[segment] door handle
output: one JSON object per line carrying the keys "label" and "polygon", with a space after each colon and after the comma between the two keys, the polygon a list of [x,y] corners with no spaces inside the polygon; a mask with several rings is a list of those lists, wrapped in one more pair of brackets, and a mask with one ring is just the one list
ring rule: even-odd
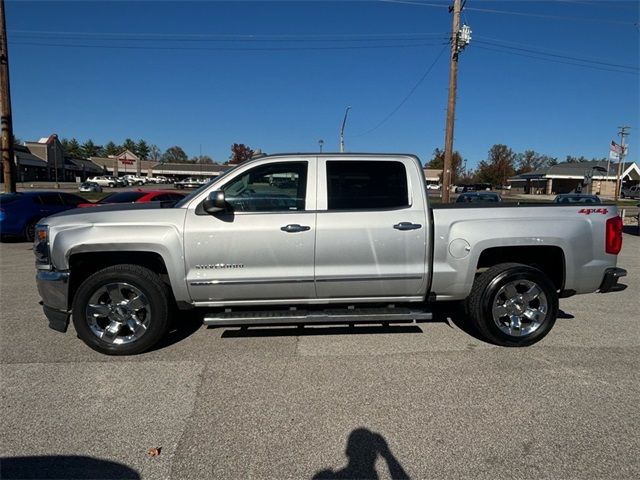
{"label": "door handle", "polygon": [[288,225],[281,227],[281,230],[287,233],[294,233],[306,231],[310,230],[311,227],[297,224],[288,224]]}
{"label": "door handle", "polygon": [[399,230],[403,231],[408,230],[414,230],[422,228],[422,224],[416,224],[409,222],[401,222],[393,226],[393,228]]}

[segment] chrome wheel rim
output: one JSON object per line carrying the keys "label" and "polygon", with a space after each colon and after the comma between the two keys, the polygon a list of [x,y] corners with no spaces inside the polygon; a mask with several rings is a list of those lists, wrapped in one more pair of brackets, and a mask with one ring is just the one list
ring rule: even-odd
{"label": "chrome wheel rim", "polygon": [[510,282],[502,286],[496,295],[492,307],[492,314],[495,325],[505,334],[515,337],[522,337],[533,333],[541,326],[545,319],[548,311],[548,300],[540,286],[534,282],[522,279]]}
{"label": "chrome wheel rim", "polygon": [[91,331],[95,336],[109,344],[122,345],[137,341],[146,333],[151,317],[151,308],[148,300],[141,290],[131,284],[120,282],[104,284],[96,290],[91,297],[85,309],[85,315],[87,323]]}

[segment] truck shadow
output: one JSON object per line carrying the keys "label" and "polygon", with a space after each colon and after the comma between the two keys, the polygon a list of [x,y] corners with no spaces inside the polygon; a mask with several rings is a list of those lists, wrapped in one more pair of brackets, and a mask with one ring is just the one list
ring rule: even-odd
{"label": "truck shadow", "polygon": [[[344,322],[315,324],[284,325],[218,326],[207,326],[207,330],[222,330],[221,338],[247,338],[303,336],[360,335],[383,334],[424,334],[429,324],[444,323],[452,328],[456,327],[477,340],[487,343],[477,331],[468,318],[462,302],[443,302],[432,305],[431,311],[434,317],[430,320],[421,320],[414,323],[402,323],[364,322],[349,324]],[[203,327],[203,319],[205,313],[195,310],[191,311],[180,312],[168,334],[151,351],[160,350],[186,339]],[[575,319],[574,315],[559,309],[557,319],[562,320]]]}
{"label": "truck shadow", "polygon": [[168,333],[156,344],[148,351],[154,351],[163,349],[182,341],[194,334],[203,326],[203,313],[196,310],[191,311],[181,311],[174,315],[173,321]]}
{"label": "truck shadow", "polygon": [[1,478],[6,479],[117,479],[141,479],[140,474],[135,470],[121,463],[86,456],[66,455],[48,455],[42,456],[7,457],[0,458]]}
{"label": "truck shadow", "polygon": [[360,324],[347,325],[341,324],[309,324],[305,325],[279,326],[226,327],[218,327],[212,326],[207,328],[214,329],[225,329],[220,337],[225,338],[274,337],[293,336],[318,336],[341,335],[376,334],[396,334],[423,333],[423,331],[417,324],[396,324],[382,325]]}

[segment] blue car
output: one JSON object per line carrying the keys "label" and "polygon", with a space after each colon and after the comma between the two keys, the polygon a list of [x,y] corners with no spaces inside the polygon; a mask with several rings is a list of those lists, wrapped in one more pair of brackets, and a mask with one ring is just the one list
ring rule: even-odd
{"label": "blue car", "polygon": [[87,203],[87,200],[77,195],[62,192],[48,191],[31,191],[25,192],[0,194],[0,238],[4,239],[11,237],[33,241],[34,235],[34,228],[39,220],[50,215],[75,208],[79,203]]}

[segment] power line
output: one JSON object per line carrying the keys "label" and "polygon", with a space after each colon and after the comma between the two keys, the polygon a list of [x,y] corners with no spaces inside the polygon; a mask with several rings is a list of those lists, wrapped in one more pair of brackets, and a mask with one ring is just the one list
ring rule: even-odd
{"label": "power line", "polygon": [[530,48],[519,47],[501,44],[501,43],[478,39],[476,35],[476,42],[487,45],[489,45],[511,50],[521,51],[559,58],[600,65],[634,70],[636,71],[640,70],[638,67],[627,65],[611,63],[593,59],[584,58],[568,55],[556,53],[550,53],[543,50],[538,50]]}
{"label": "power line", "polygon": [[392,3],[412,5],[432,7],[443,8],[449,9],[449,4],[443,4],[425,3],[416,1],[400,0],[379,0],[380,2],[385,3]]}
{"label": "power line", "polygon": [[[630,22],[618,20],[584,17],[553,15],[530,12],[519,12],[511,10],[490,9],[486,8],[472,7],[467,6],[464,10],[474,11],[482,13],[523,16],[559,20],[566,20],[590,22],[632,26],[638,26],[638,22]],[[392,3],[431,7],[449,8],[449,5],[445,4],[441,4],[425,3],[417,1],[401,0],[379,0],[385,3]]]}
{"label": "power line", "polygon": [[597,70],[614,72],[633,75],[638,75],[638,73],[636,72],[611,68],[602,67],[594,65],[584,64],[560,60],[556,60],[549,58],[511,51],[503,50],[496,48],[487,47],[487,46],[476,45],[476,48],[483,50],[493,51],[505,54],[520,56],[559,64],[570,65]]}
{"label": "power line", "polygon": [[488,13],[508,15],[522,16],[562,20],[584,21],[587,22],[603,23],[619,25],[638,26],[638,22],[630,22],[597,18],[578,17],[541,14],[530,12],[521,12],[502,10],[473,7],[465,7],[468,10],[484,13]]}
{"label": "power line", "polygon": [[326,50],[344,50],[377,49],[411,48],[442,45],[439,43],[423,43],[402,44],[380,45],[355,45],[349,46],[287,47],[251,47],[247,48],[241,47],[236,48],[232,47],[221,47],[167,46],[127,45],[105,45],[75,44],[32,42],[12,41],[12,45],[36,46],[49,47],[74,48],[109,49],[149,50],[212,51],[303,51]]}
{"label": "power line", "polygon": [[447,48],[448,45],[445,45],[436,57],[432,64],[427,68],[425,72],[418,81],[409,92],[397,106],[386,116],[377,124],[372,128],[366,131],[359,134],[347,136],[350,138],[354,138],[364,136],[376,130],[390,119],[408,100],[427,77],[432,70],[435,66],[440,58]]}
{"label": "power line", "polygon": [[90,32],[56,31],[12,30],[8,32],[13,36],[42,38],[88,40],[115,40],[152,41],[192,41],[215,42],[237,42],[241,41],[254,42],[260,41],[267,42],[302,42],[379,41],[410,40],[423,39],[427,37],[446,37],[449,32],[433,32],[361,34],[329,34],[307,35],[295,35],[279,34],[275,35],[253,34],[208,34],[204,33],[190,34],[120,32]]}

